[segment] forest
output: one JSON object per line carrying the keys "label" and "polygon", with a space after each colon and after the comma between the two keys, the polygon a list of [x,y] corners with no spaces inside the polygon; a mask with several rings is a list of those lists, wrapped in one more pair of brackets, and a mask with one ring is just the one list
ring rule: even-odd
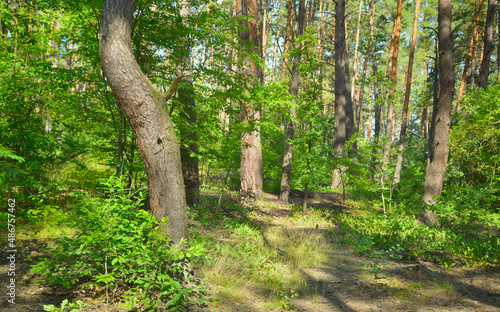
{"label": "forest", "polygon": [[6,311],[499,311],[500,301],[500,0],[117,0],[1,0],[0,5],[0,261],[2,295],[0,309]]}

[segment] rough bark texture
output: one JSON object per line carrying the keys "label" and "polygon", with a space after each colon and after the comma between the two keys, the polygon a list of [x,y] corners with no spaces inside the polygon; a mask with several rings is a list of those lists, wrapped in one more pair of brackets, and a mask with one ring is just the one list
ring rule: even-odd
{"label": "rough bark texture", "polygon": [[[349,138],[349,132],[353,133],[354,127],[351,97],[351,92],[349,68],[349,63],[346,44],[345,5],[345,0],[338,0],[335,4],[335,10],[336,14],[335,23],[335,92],[334,125],[334,136],[333,140],[335,157],[342,157],[344,146]],[[337,169],[333,171],[332,188],[340,187],[341,182],[341,170]],[[350,108],[350,118],[349,115],[349,106]]]}
{"label": "rough bark texture", "polygon": [[[240,114],[241,122],[245,124],[252,123],[256,124],[255,128],[249,133],[244,131],[241,135],[241,143],[240,188],[240,199],[245,201],[258,199],[262,196],[263,175],[261,141],[259,125],[260,117],[260,111],[254,108],[251,103],[245,102],[241,104]],[[252,51],[258,55],[258,47],[259,39],[257,35],[257,4],[255,0],[238,0],[236,3],[236,16],[243,16],[250,15],[248,22],[242,21],[243,28],[239,32],[240,43],[245,44],[249,41],[253,44]],[[259,69],[255,63],[249,58],[245,57],[242,61],[242,65],[241,72],[248,78],[247,88],[252,89],[252,83],[259,83]]]}
{"label": "rough bark texture", "polygon": [[[428,156],[428,165],[425,174],[425,179],[423,197],[424,202],[431,205],[437,203],[438,198],[441,194],[444,177],[446,172],[449,150],[449,133],[451,118],[453,96],[455,83],[453,65],[453,48],[451,36],[452,6],[452,0],[439,0],[438,27],[439,53],[440,85],[441,85],[439,98],[434,110],[431,127],[432,139],[430,140]],[[427,224],[437,224],[437,215],[428,209],[420,214],[421,220]]]}
{"label": "rough bark texture", "polygon": [[383,177],[383,181],[386,181],[387,179],[386,169],[389,164],[389,158],[391,154],[391,144],[393,136],[394,126],[394,120],[393,116],[394,112],[394,103],[395,91],[397,80],[397,65],[399,50],[399,44],[401,24],[402,6],[402,0],[398,0],[397,5],[397,10],[396,17],[394,23],[393,32],[391,42],[392,49],[391,62],[391,81],[392,85],[389,94],[387,102],[388,102],[387,111],[387,124],[386,128],[385,137],[383,156],[383,165],[382,163],[384,173]]}
{"label": "rough bark texture", "polygon": [[417,40],[418,20],[421,0],[417,0],[414,15],[414,19],[412,35],[412,39],[409,58],[407,76],[405,95],[402,116],[400,134],[398,145],[399,153],[396,160],[396,164],[394,178],[393,183],[395,184],[399,183],[402,168],[403,158],[404,143],[406,136],[408,114],[411,91],[412,80],[413,66],[415,50],[416,38]]}
{"label": "rough bark texture", "polygon": [[[291,142],[294,137],[295,126],[294,121],[296,117],[296,111],[295,107],[292,107],[291,112],[291,118],[287,123],[285,147],[283,161],[280,194],[280,200],[285,203],[289,202],[291,182],[292,159],[293,153],[293,146]],[[298,69],[301,59],[301,53],[294,56],[291,76],[290,91],[290,95],[295,96],[298,94],[299,80],[299,73]],[[303,32],[305,15],[305,0],[299,0],[299,11],[297,17],[297,37],[301,36]],[[297,48],[301,49],[301,44],[299,44]],[[296,103],[296,98],[292,99]]]}
{"label": "rough bark texture", "polygon": [[172,237],[173,243],[178,243],[183,238],[187,238],[188,234],[187,228],[188,222],[186,210],[186,204],[179,146],[164,98],[153,86],[141,70],[133,55],[131,44],[131,27],[135,4],[135,0],[105,0],[100,28],[100,54],[103,71],[109,84],[126,115],[134,132],[148,179],[150,202],[152,212],[159,221],[168,216],[170,224],[162,225],[160,230],[165,231]]}
{"label": "rough bark texture", "polygon": [[491,55],[493,51],[493,34],[496,0],[489,0],[488,3],[486,22],[484,37],[483,54],[480,73],[480,77],[479,87],[486,89],[488,84],[488,80],[490,67],[490,63]]}

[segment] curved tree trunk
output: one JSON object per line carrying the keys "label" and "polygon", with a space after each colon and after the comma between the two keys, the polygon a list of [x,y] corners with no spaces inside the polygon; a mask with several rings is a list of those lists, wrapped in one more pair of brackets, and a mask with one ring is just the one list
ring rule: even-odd
{"label": "curved tree trunk", "polygon": [[188,237],[186,203],[179,148],[177,140],[164,97],[156,90],[141,70],[133,55],[131,44],[131,26],[136,0],[105,0],[100,28],[100,40],[99,45],[102,68],[108,82],[129,121],[134,132],[143,161],[148,180],[151,211],[160,222],[163,218],[169,217],[169,224],[164,224],[159,228],[171,236],[173,243],[177,243]]}
{"label": "curved tree trunk", "polygon": [[[431,134],[432,138],[429,142],[428,165],[425,174],[425,179],[423,197],[424,202],[431,205],[437,203],[441,194],[443,181],[445,176],[448,159],[449,149],[449,136],[454,88],[453,47],[451,37],[452,5],[451,0],[439,0],[438,19],[439,60],[440,80],[441,87],[438,101],[434,108],[431,129]],[[420,213],[420,219],[427,224],[438,224],[436,213],[429,210],[426,210]]]}

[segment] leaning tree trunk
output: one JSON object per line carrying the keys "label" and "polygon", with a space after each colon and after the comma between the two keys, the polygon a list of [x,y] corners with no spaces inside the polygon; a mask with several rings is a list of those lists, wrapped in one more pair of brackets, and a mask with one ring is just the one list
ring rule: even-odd
{"label": "leaning tree trunk", "polygon": [[413,67],[414,56],[415,52],[415,46],[417,37],[418,23],[418,19],[420,7],[420,0],[417,0],[414,15],[414,19],[411,45],[408,66],[408,72],[407,77],[405,94],[402,117],[400,135],[398,145],[399,154],[397,155],[394,179],[393,184],[399,184],[401,172],[402,168],[403,158],[404,143],[406,136],[408,114],[410,98],[411,90]]}
{"label": "leaning tree trunk", "polygon": [[[346,44],[345,5],[345,0],[337,0],[335,4],[335,10],[336,14],[335,23],[335,99],[334,126],[335,130],[333,139],[335,156],[341,158],[343,153],[344,146],[349,138],[349,132],[353,132],[354,127],[351,97],[351,92],[349,68],[349,63]],[[342,174],[343,168],[333,170],[332,188],[339,187],[342,181]],[[350,118],[349,115],[349,105],[350,107]]]}
{"label": "leaning tree trunk", "polygon": [[489,0],[488,4],[486,22],[484,37],[483,57],[481,66],[480,75],[480,79],[479,86],[484,89],[486,89],[488,84],[488,80],[490,67],[490,63],[491,55],[493,51],[493,38],[494,18],[495,14],[496,0]]}
{"label": "leaning tree trunk", "polygon": [[[259,125],[260,117],[260,111],[247,102],[242,102],[241,105],[240,115],[242,123],[248,125],[253,122],[254,128],[241,134],[241,143],[240,188],[240,200],[254,200],[260,198],[262,194],[263,184],[263,175],[262,158],[261,141]],[[249,49],[258,55],[258,45],[259,39],[257,35],[257,7],[256,0],[237,0],[236,5],[236,15],[240,17],[249,15],[248,21],[242,21],[242,27],[238,33],[241,45],[243,45],[249,42],[254,45]],[[256,63],[252,61],[250,57],[246,56],[241,60],[241,71],[247,78],[247,87],[250,91],[253,82],[258,84],[260,75],[259,70]]]}
{"label": "leaning tree trunk", "polygon": [[[291,107],[291,117],[287,124],[285,147],[283,161],[280,194],[280,200],[285,203],[289,202],[291,183],[291,174],[292,164],[293,146],[292,141],[294,137],[296,112],[296,107]],[[291,76],[290,91],[290,95],[294,97],[293,100],[296,105],[297,102],[296,97],[298,93],[299,83],[299,72],[298,68],[301,60],[301,54],[300,52],[294,56]],[[298,26],[297,27],[297,38],[301,36],[303,32],[305,15],[305,0],[299,0],[299,11],[297,17]],[[298,49],[301,49],[302,45],[298,43]]]}
{"label": "leaning tree trunk", "polygon": [[[446,172],[449,150],[449,135],[455,79],[453,65],[453,48],[451,36],[452,6],[452,0],[439,0],[438,17],[438,26],[440,83],[441,87],[438,101],[434,108],[433,117],[431,127],[431,137],[429,141],[428,164],[425,174],[425,179],[423,197],[423,201],[427,204],[431,205],[437,203],[441,194],[444,177]],[[437,214],[429,210],[426,210],[420,213],[420,219],[427,224],[438,224]]]}
{"label": "leaning tree trunk", "polygon": [[117,99],[120,106],[124,111],[134,132],[143,161],[148,180],[151,211],[158,221],[168,217],[169,224],[162,224],[159,229],[169,234],[174,244],[188,237],[186,203],[179,148],[164,96],[157,91],[141,70],[133,55],[131,44],[131,27],[136,0],[105,0],[100,27],[100,40],[99,45],[102,68],[107,80]]}

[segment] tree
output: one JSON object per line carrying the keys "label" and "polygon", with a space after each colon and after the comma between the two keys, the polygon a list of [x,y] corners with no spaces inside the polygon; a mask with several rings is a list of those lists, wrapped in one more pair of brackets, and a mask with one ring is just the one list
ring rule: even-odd
{"label": "tree", "polygon": [[[293,147],[292,141],[294,137],[295,127],[295,119],[297,115],[295,107],[291,107],[290,119],[287,124],[286,131],[285,149],[283,159],[282,175],[280,193],[280,200],[286,203],[289,202],[292,163]],[[296,105],[297,102],[296,97],[298,93],[299,83],[299,70],[298,70],[301,60],[301,52],[294,55],[291,75],[290,90],[290,95],[294,97],[293,100]],[[304,28],[305,12],[305,0],[299,0],[299,11],[297,17],[297,38],[301,36]],[[297,47],[299,51],[303,48],[300,42]]]}
{"label": "tree", "polygon": [[[179,57],[178,74],[182,77],[178,89],[178,100],[180,104],[181,124],[180,136],[181,142],[181,157],[186,196],[187,205],[192,206],[199,203],[199,187],[200,185],[197,154],[198,150],[196,125],[197,117],[197,112],[195,104],[195,97],[193,84],[193,80],[191,76],[191,58],[189,45],[188,44]],[[190,16],[190,0],[179,0],[178,4],[180,8],[180,15],[183,20],[183,26],[187,26],[187,22],[184,19]],[[187,37],[184,41],[188,41]]]}
{"label": "tree", "polygon": [[179,146],[164,96],[156,90],[140,68],[134,57],[131,44],[132,23],[136,0],[105,0],[100,27],[99,48],[102,68],[108,82],[120,105],[127,117],[134,132],[143,161],[148,181],[151,211],[160,223],[167,216],[169,224],[161,223],[160,231],[168,233],[175,245],[188,236],[186,202],[182,172]]}
{"label": "tree", "polygon": [[[428,164],[425,173],[425,178],[423,195],[422,199],[426,204],[431,205],[437,203],[441,194],[443,182],[448,161],[449,147],[449,135],[455,79],[453,64],[453,48],[451,36],[452,8],[452,0],[439,0],[438,13],[438,35],[439,47],[440,93],[437,103],[434,107],[430,132],[429,136],[428,157]],[[420,219],[425,223],[434,225],[438,224],[436,213],[427,209],[420,212]]]}
{"label": "tree", "polygon": [[[338,0],[335,4],[335,12],[336,16],[335,21],[335,85],[334,132],[333,147],[336,157],[342,157],[342,155],[345,143],[350,139],[354,131],[354,125],[352,105],[349,67],[349,63],[346,44],[346,31],[345,0]],[[341,179],[341,169],[335,169],[333,175],[332,184],[332,188],[340,187]]]}
{"label": "tree", "polygon": [[483,57],[481,65],[479,86],[485,90],[488,84],[488,79],[490,67],[490,61],[491,55],[493,51],[493,32],[496,1],[494,0],[489,0],[488,3],[486,22],[485,29],[484,38],[483,53]]}
{"label": "tree", "polygon": [[[259,125],[260,117],[260,111],[249,103],[247,99],[242,99],[241,104],[240,116],[242,122],[251,128],[241,134],[241,144],[240,189],[240,199],[247,200],[252,200],[260,198],[262,194],[263,182],[262,151]],[[243,47],[248,47],[248,51],[255,55],[259,55],[258,50],[258,44],[259,38],[257,34],[257,5],[256,0],[238,0],[236,3],[236,16],[240,18],[242,27],[238,32],[240,43]],[[241,72],[247,79],[246,87],[248,91],[253,88],[253,84],[258,84],[260,75],[259,68],[256,63],[251,57],[247,54],[241,56]],[[249,20],[242,19],[247,15]]]}
{"label": "tree", "polygon": [[385,182],[387,179],[386,169],[389,163],[389,157],[391,153],[391,143],[393,135],[394,121],[393,116],[395,92],[397,81],[397,65],[399,50],[399,43],[401,27],[402,5],[402,0],[398,0],[396,17],[394,23],[391,44],[392,55],[390,52],[390,78],[392,83],[387,102],[388,102],[387,111],[387,123],[385,137],[383,156],[383,163],[382,165],[384,169],[383,181]]}
{"label": "tree", "polygon": [[418,28],[418,21],[420,6],[420,0],[417,0],[415,8],[413,28],[409,59],[408,66],[406,86],[402,117],[400,134],[398,146],[399,153],[397,157],[394,178],[393,182],[395,184],[399,183],[402,168],[404,143],[406,136],[408,114],[410,98],[411,90],[413,69],[413,65],[415,50]]}
{"label": "tree", "polygon": [[[466,56],[463,72],[460,84],[458,98],[457,107],[457,111],[460,110],[460,101],[463,95],[465,87],[465,82],[467,75],[469,69],[471,64],[471,59],[475,59],[476,48],[476,44],[478,37],[478,33],[479,21],[481,17],[482,7],[485,0],[476,0],[474,10],[473,27],[468,54]],[[471,74],[473,75],[476,73],[472,72]]]}

